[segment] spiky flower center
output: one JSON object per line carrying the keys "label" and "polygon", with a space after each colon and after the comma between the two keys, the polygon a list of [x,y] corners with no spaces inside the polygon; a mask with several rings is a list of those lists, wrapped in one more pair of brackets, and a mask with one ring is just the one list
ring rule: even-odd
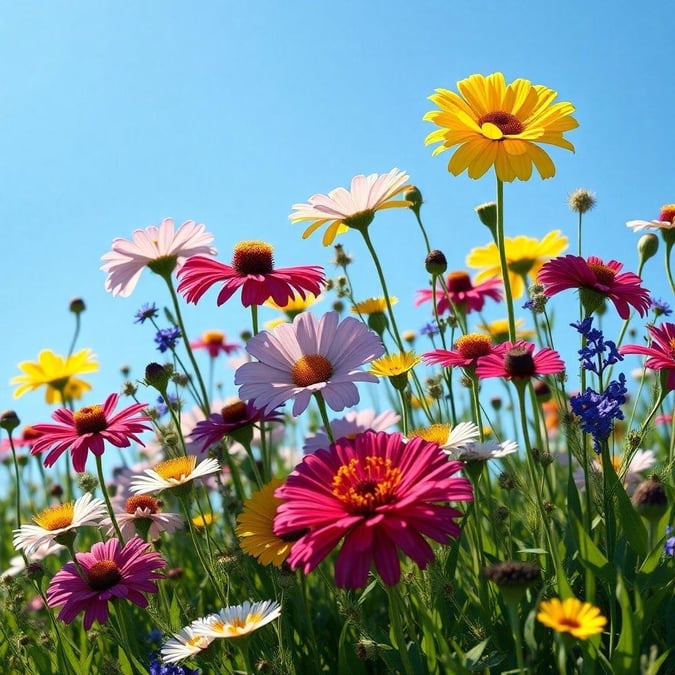
{"label": "spiky flower center", "polygon": [[148,495],[136,495],[127,499],[125,510],[130,514],[135,514],[137,510],[148,511],[152,514],[159,512],[159,504],[156,499]]}
{"label": "spiky flower center", "polygon": [[489,123],[497,126],[504,135],[515,135],[519,134],[524,130],[524,126],[520,120],[513,114],[503,111],[494,111],[481,116],[478,120],[478,125],[482,127],[484,124]]}
{"label": "spiky flower center", "polygon": [[417,429],[410,431],[408,435],[410,438],[415,437],[419,437],[426,441],[438,444],[440,446],[444,445],[448,440],[451,428],[449,424],[433,424],[426,428]]}
{"label": "spiky flower center", "polygon": [[455,343],[455,347],[462,357],[468,359],[475,359],[490,354],[492,346],[490,337],[485,335],[474,333],[469,333],[458,338]]}
{"label": "spiky flower center", "polygon": [[87,575],[89,586],[93,589],[99,591],[110,589],[123,579],[119,567],[115,561],[106,559],[98,561],[87,570]]}
{"label": "spiky flower center", "polygon": [[247,416],[247,404],[239,400],[223,407],[220,411],[224,422],[230,424],[243,421]]}
{"label": "spiky flower center", "polygon": [[446,283],[449,292],[454,293],[466,292],[472,289],[473,287],[469,274],[463,271],[455,271],[448,274]]}
{"label": "spiky flower center", "polygon": [[167,481],[171,480],[182,481],[194,471],[197,459],[195,456],[183,456],[166,460],[155,467],[154,471],[163,479]]}
{"label": "spiky flower center", "polygon": [[663,206],[660,212],[659,219],[662,222],[675,223],[675,204],[668,204]]}
{"label": "spiky flower center", "polygon": [[243,241],[235,245],[232,266],[238,274],[242,276],[253,275],[266,275],[272,273],[274,268],[273,253],[273,248],[270,244],[260,241]]}
{"label": "spiky flower center", "polygon": [[47,531],[54,531],[66,528],[72,525],[74,514],[74,502],[59,504],[48,508],[32,518],[37,525]]}
{"label": "spiky flower center", "polygon": [[225,334],[221,331],[215,330],[206,331],[203,335],[202,340],[205,344],[212,345],[220,345],[224,342]]}
{"label": "spiky flower center", "polygon": [[291,377],[294,384],[299,387],[307,387],[321,382],[325,382],[329,380],[333,373],[333,368],[331,363],[325,356],[318,354],[305,355],[296,361],[291,370]]}
{"label": "spiky flower center", "polygon": [[108,427],[108,423],[102,405],[93,405],[82,408],[73,414],[75,430],[79,436],[89,433],[99,433],[103,431]]}
{"label": "spiky flower center", "polygon": [[369,456],[362,459],[356,458],[351,459],[349,463],[340,467],[333,479],[332,486],[332,492],[345,506],[348,511],[366,515],[374,513],[379,506],[391,503],[396,499],[396,489],[402,478],[402,474],[399,468],[392,465],[392,459],[374,456]]}
{"label": "spiky flower center", "polygon": [[536,371],[535,363],[532,355],[530,351],[524,347],[513,347],[506,352],[504,365],[507,372],[511,377],[523,378],[535,375]]}
{"label": "spiky flower center", "polygon": [[594,274],[597,282],[603,285],[608,286],[612,284],[616,276],[616,272],[607,266],[602,264],[588,262],[588,266]]}

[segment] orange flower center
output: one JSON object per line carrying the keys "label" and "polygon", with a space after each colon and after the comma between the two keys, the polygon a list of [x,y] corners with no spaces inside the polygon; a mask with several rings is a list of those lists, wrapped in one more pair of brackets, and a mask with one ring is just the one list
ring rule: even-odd
{"label": "orange flower center", "polygon": [[22,440],[27,441],[37,440],[36,439],[43,435],[43,433],[36,430],[31,426],[27,426],[23,428],[22,436]]}
{"label": "orange flower center", "polygon": [[611,285],[614,280],[616,273],[610,268],[605,265],[594,263],[587,263],[589,267],[594,274],[598,283],[607,286]]}
{"label": "orange flower center", "polygon": [[224,342],[225,334],[221,331],[211,330],[204,333],[202,339],[203,342],[210,345],[220,345]]}
{"label": "orange flower center", "polygon": [[241,401],[237,401],[222,408],[220,412],[225,423],[236,423],[245,419],[247,415],[247,404]]}
{"label": "orange flower center", "polygon": [[508,374],[512,377],[530,377],[536,374],[536,370],[534,360],[532,354],[524,347],[513,347],[506,352],[505,357],[505,368]]}
{"label": "orange flower center", "polygon": [[675,356],[675,338],[671,338],[668,344],[672,355]]}
{"label": "orange flower center", "polygon": [[164,461],[153,469],[162,479],[167,480],[173,479],[180,481],[190,475],[195,468],[197,459],[196,456],[182,456]]}
{"label": "orange flower center", "polygon": [[491,340],[489,336],[475,333],[470,333],[457,339],[455,343],[455,347],[462,357],[469,359],[475,359],[489,354],[491,350]]}
{"label": "orange flower center", "polygon": [[571,617],[563,617],[559,620],[559,624],[562,629],[566,628],[571,629],[578,629],[581,625],[579,621],[575,618]]}
{"label": "orange flower center", "polygon": [[494,111],[480,117],[478,121],[478,125],[481,126],[486,123],[490,123],[498,127],[504,135],[516,135],[522,132],[524,128],[523,124],[517,117],[510,113],[503,111]]}
{"label": "orange flower center", "polygon": [[263,275],[270,274],[273,270],[273,247],[265,242],[257,241],[242,241],[235,245],[232,266],[238,274],[243,276],[250,275]]}
{"label": "orange flower center", "polygon": [[667,204],[662,207],[658,220],[663,222],[674,223],[675,221],[675,204]]}
{"label": "orange flower center", "polygon": [[293,366],[291,372],[292,382],[299,387],[307,387],[320,382],[325,382],[333,375],[333,368],[331,363],[323,355],[317,354],[306,355],[297,360]]}
{"label": "orange flower center", "polygon": [[69,502],[50,507],[46,509],[38,515],[33,516],[32,520],[40,527],[48,531],[54,531],[66,528],[72,525],[74,513],[74,502]]}
{"label": "orange flower center", "polygon": [[156,499],[148,495],[136,495],[127,499],[126,506],[126,512],[133,515],[137,509],[150,511],[151,515],[157,513],[159,509],[159,504]]}
{"label": "orange flower center", "polygon": [[365,515],[374,513],[379,506],[388,504],[395,500],[395,491],[402,478],[400,469],[393,466],[391,460],[381,457],[370,456],[363,459],[354,458],[346,465],[342,465],[332,480],[333,495],[343,502],[348,511]]}
{"label": "orange flower center", "polygon": [[115,561],[111,560],[99,560],[92,567],[87,570],[87,574],[89,585],[92,589],[100,591],[109,589],[116,585],[122,578],[119,568]]}
{"label": "orange flower center", "polygon": [[447,441],[450,433],[451,425],[443,424],[434,424],[426,428],[412,430],[408,434],[409,438],[418,437],[429,442],[438,444],[440,446],[444,445]]}
{"label": "orange flower center", "polygon": [[446,283],[449,292],[456,292],[454,293],[464,292],[472,289],[473,287],[470,277],[465,271],[455,271],[448,274]]}
{"label": "orange flower center", "polygon": [[106,429],[108,425],[104,411],[101,405],[86,406],[73,414],[75,430],[79,436],[89,433],[98,433]]}

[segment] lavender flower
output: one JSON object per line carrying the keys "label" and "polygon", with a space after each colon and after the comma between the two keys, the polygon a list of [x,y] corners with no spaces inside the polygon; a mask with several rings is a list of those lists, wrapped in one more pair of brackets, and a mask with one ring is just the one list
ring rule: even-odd
{"label": "lavender flower", "polygon": [[161,352],[174,349],[181,336],[180,330],[175,326],[170,328],[160,329],[157,332],[154,339],[158,346],[158,350]]}
{"label": "lavender flower", "polygon": [[156,318],[158,315],[158,310],[155,303],[146,303],[134,314],[135,318],[134,323],[143,324],[147,320]]}

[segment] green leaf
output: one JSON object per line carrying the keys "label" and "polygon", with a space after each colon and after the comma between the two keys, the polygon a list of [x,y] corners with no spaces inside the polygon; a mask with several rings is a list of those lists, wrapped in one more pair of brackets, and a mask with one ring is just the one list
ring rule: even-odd
{"label": "green leaf", "polygon": [[636,607],[634,611],[620,571],[617,575],[616,590],[616,597],[621,608],[622,620],[621,633],[615,650],[610,659],[614,674],[619,675],[631,675],[639,671],[639,652],[641,637],[641,604],[639,596],[636,590]]}
{"label": "green leaf", "polygon": [[580,560],[583,565],[594,572],[594,574],[606,582],[613,585],[615,582],[616,572],[614,567],[599,549],[585,530],[582,523],[572,515],[570,519],[574,536],[580,556]]}

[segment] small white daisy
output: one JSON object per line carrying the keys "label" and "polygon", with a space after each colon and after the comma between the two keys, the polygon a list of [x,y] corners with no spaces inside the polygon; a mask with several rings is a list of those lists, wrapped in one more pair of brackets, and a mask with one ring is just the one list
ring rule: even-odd
{"label": "small white daisy", "polygon": [[195,634],[204,636],[211,639],[222,638],[238,638],[252,632],[278,618],[281,612],[281,606],[275,601],[268,600],[254,603],[246,601],[240,605],[230,606],[193,623],[192,626]]}
{"label": "small white daisy", "polygon": [[512,441],[499,442],[495,440],[490,440],[483,442],[478,442],[470,443],[465,446],[450,452],[451,458],[463,461],[484,461],[501,458],[518,451],[518,444]]}
{"label": "small white daisy", "polygon": [[174,663],[198,654],[209,646],[213,639],[202,635],[195,635],[192,625],[182,629],[176,634],[165,642],[161,649],[162,660],[166,663]]}
{"label": "small white daisy", "polygon": [[428,427],[411,431],[408,435],[410,438],[415,437],[420,437],[427,441],[436,443],[449,454],[469,447],[474,444],[480,433],[476,424],[472,422],[461,422],[453,427],[447,424],[434,424]]}
{"label": "small white daisy", "polygon": [[197,465],[197,456],[189,455],[166,460],[152,469],[146,469],[143,476],[137,476],[131,480],[130,491],[135,494],[146,494],[179,487],[191,484],[196,479],[220,471],[220,467],[217,460],[213,458],[208,458]]}

